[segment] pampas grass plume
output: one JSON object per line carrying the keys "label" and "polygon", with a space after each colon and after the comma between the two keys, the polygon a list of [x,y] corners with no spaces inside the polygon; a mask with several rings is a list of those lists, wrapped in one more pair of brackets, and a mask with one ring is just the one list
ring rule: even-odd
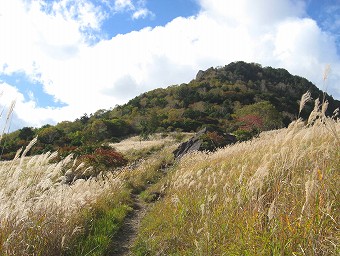
{"label": "pampas grass plume", "polygon": [[299,111],[299,116],[300,118],[300,114],[305,105],[308,101],[312,100],[311,94],[310,91],[307,91],[306,93],[302,95],[300,102]]}

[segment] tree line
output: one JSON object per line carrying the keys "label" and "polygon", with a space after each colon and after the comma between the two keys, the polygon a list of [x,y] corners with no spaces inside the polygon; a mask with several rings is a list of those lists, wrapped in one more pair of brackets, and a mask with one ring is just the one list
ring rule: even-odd
{"label": "tree line", "polygon": [[[35,154],[58,150],[62,156],[71,152],[81,155],[92,153],[105,143],[116,142],[133,135],[139,135],[143,138],[147,138],[150,134],[157,132],[165,133],[175,131],[194,132],[204,127],[224,133],[233,133],[241,140],[246,140],[265,130],[269,130],[286,126],[298,116],[298,105],[301,95],[309,90],[314,99],[323,96],[323,92],[305,78],[294,76],[284,69],[276,69],[269,67],[263,67],[257,63],[234,62],[223,67],[213,68],[198,73],[197,77],[187,84],[173,85],[166,88],[159,88],[142,94],[132,99],[126,104],[117,106],[109,110],[101,110],[89,115],[85,114],[81,117],[73,121],[64,121],[54,125],[46,125],[39,128],[25,127],[9,134],[5,134],[1,143],[2,159],[12,159],[19,148],[26,145],[34,137],[38,136],[38,141],[30,154]],[[340,106],[340,102],[327,95],[329,103],[329,113]],[[301,114],[304,118],[314,108],[310,102]]]}

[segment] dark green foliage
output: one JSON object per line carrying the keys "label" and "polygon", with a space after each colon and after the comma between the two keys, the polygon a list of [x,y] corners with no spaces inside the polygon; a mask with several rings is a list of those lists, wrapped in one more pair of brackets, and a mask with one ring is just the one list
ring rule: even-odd
{"label": "dark green foliage", "polygon": [[[291,75],[286,69],[275,69],[271,67],[264,67],[255,63],[247,63],[240,61],[218,68],[210,68],[205,71],[200,71],[198,77],[187,84],[173,85],[165,89],[160,88],[144,93],[121,106],[117,106],[111,110],[100,110],[90,115],[85,114],[73,122],[62,122],[54,126],[47,125],[37,129],[26,127],[12,134],[5,135],[2,142],[3,157],[13,157],[18,149],[26,144],[38,134],[38,142],[31,153],[35,154],[61,148],[74,147],[83,149],[107,142],[116,142],[129,136],[138,134],[146,138],[154,132],[173,131],[195,132],[203,127],[208,126],[223,132],[236,133],[241,140],[247,139],[264,130],[279,128],[287,125],[298,117],[298,107],[300,98],[308,89],[314,99],[323,97],[323,92],[305,78]],[[340,102],[326,95],[329,105],[327,115],[331,114],[335,108],[340,107]],[[308,102],[300,116],[305,119],[313,108],[313,102]]]}
{"label": "dark green foliage", "polygon": [[238,141],[245,141],[250,139],[254,136],[253,132],[246,130],[241,129],[237,130],[233,133],[236,137]]}
{"label": "dark green foliage", "polygon": [[41,128],[38,132],[38,137],[40,141],[41,142],[47,144],[53,144],[53,143],[57,144],[58,140],[63,136],[62,131],[57,128],[53,126],[46,126],[48,127]]}
{"label": "dark green foliage", "polygon": [[230,143],[223,135],[224,134],[219,133],[215,131],[209,132],[208,130],[208,132],[201,136],[200,139],[202,140],[202,144],[200,148],[200,150],[214,151],[215,149],[223,147]]}
{"label": "dark green foliage", "polygon": [[29,127],[25,127],[19,130],[19,135],[18,135],[20,139],[25,140],[32,140],[35,134],[34,130],[32,129],[34,128]]}

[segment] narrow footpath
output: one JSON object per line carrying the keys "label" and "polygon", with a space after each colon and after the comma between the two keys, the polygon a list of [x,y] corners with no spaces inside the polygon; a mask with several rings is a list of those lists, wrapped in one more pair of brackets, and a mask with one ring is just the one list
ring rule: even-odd
{"label": "narrow footpath", "polygon": [[145,202],[141,199],[140,199],[139,195],[132,195],[133,203],[133,210],[127,217],[123,225],[115,237],[112,247],[111,251],[106,255],[113,256],[123,256],[132,255],[131,249],[137,237],[141,221],[145,215],[147,206]]}

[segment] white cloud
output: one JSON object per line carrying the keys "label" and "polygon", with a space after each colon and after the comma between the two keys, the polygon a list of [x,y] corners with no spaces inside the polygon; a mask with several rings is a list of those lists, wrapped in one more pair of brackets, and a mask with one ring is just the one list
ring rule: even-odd
{"label": "white cloud", "polygon": [[154,15],[151,11],[146,8],[141,8],[139,9],[132,14],[132,19],[138,19],[142,18],[143,19],[149,16],[153,17]]}
{"label": "white cloud", "polygon": [[[10,85],[6,83],[0,83],[0,91],[2,92],[2,96],[0,98],[0,102],[1,109],[5,109],[7,112],[13,100],[16,102],[15,109],[15,115],[12,127],[15,129],[22,128],[17,124],[19,123],[23,125],[30,126],[41,126],[44,124],[52,122],[55,120],[54,117],[59,110],[55,110],[51,108],[41,108],[37,107],[35,102],[32,97],[29,101],[25,101],[24,96],[17,88]],[[4,115],[1,120],[1,124],[4,120]],[[29,94],[33,97],[33,94]],[[3,126],[2,124],[1,130]]]}
{"label": "white cloud", "polygon": [[131,0],[114,0],[114,6],[112,9],[117,12],[130,12],[131,14],[131,18],[134,20],[140,19],[144,19],[147,17],[153,18],[156,15],[146,7],[147,2],[144,0],[133,1]]}
{"label": "white cloud", "polygon": [[114,9],[117,11],[134,10],[135,10],[135,7],[131,0],[115,0],[114,3]]}
{"label": "white cloud", "polygon": [[[106,15],[100,7],[96,7],[94,4],[89,1],[85,0],[62,0],[58,2],[53,2],[51,7],[52,11],[51,14],[57,15],[61,15],[67,20],[76,20],[82,29],[83,28],[99,29],[102,21],[105,19]],[[45,6],[48,5],[44,2],[40,1],[40,6]]]}
{"label": "white cloud", "polygon": [[230,0],[199,0],[202,7],[202,11],[205,12],[210,16],[218,19],[232,26],[241,25],[253,28],[264,26],[266,28],[289,17],[299,17],[305,14],[305,2],[301,0],[277,0],[273,1],[263,0],[252,1],[248,0],[238,0],[237,2]]}
{"label": "white cloud", "polygon": [[[197,16],[186,18],[177,18],[162,27],[149,28],[108,39],[101,39],[97,44],[87,45],[83,27],[98,31],[106,13],[87,0],[79,1],[75,7],[70,7],[71,0],[63,0],[54,4],[50,12],[42,10],[41,1],[33,1],[28,8],[21,0],[2,0],[0,4],[0,33],[3,37],[0,41],[0,74],[21,71],[43,84],[46,92],[68,106],[59,108],[39,108],[32,97],[30,101],[25,101],[23,95],[15,88],[3,83],[6,89],[5,98],[17,97],[16,115],[21,119],[32,125],[40,125],[50,120],[56,121],[71,120],[99,109],[108,108],[125,102],[132,97],[153,88],[190,81],[199,70],[240,60],[259,63],[276,67],[282,67],[294,74],[301,75],[322,86],[322,71],[326,64],[331,64],[333,71],[330,76],[328,91],[340,99],[340,91],[335,82],[340,80],[340,58],[336,51],[336,44],[333,36],[323,31],[314,20],[306,17],[304,1],[277,0],[273,1],[261,0],[257,1],[247,0],[234,1],[228,0],[200,0],[201,10]],[[114,1],[116,7],[133,12],[138,12],[137,3],[127,0]],[[139,8],[145,7],[145,3],[139,2]]]}

